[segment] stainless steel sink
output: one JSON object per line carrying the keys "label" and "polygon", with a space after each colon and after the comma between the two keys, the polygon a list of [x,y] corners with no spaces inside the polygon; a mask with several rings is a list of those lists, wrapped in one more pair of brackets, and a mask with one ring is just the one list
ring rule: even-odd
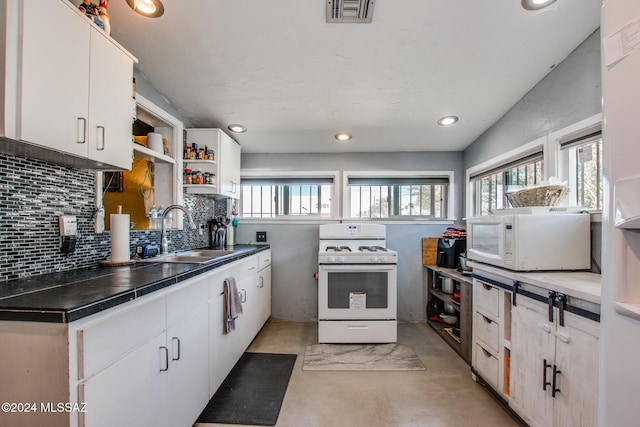
{"label": "stainless steel sink", "polygon": [[200,264],[204,264],[218,258],[228,255],[233,254],[235,250],[208,250],[192,250],[166,254],[151,258],[140,260],[137,262],[148,263],[179,263]]}

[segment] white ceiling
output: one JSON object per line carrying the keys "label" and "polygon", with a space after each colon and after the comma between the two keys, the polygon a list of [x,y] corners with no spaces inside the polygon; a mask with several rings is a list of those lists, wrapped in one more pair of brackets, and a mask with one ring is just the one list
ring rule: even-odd
{"label": "white ceiling", "polygon": [[[109,1],[113,37],[140,59],[136,69],[195,127],[222,127],[234,122],[247,126],[247,133],[234,135],[246,153],[464,150],[598,27],[601,0],[559,0],[547,10],[534,12],[524,10],[518,0],[376,0],[372,24],[326,24],[324,0],[163,0],[166,14],[155,20],[135,14],[123,0]],[[450,114],[461,116],[458,124],[446,128],[435,124],[439,117]],[[351,141],[341,144],[332,137],[339,131],[347,131],[355,135]]]}

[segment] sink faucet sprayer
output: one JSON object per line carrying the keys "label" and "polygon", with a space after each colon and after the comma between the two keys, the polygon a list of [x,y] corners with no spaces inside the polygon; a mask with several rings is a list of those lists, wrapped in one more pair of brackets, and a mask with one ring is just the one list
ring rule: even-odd
{"label": "sink faucet sprayer", "polygon": [[178,209],[182,211],[186,214],[188,221],[190,230],[196,229],[196,226],[190,214],[186,209],[186,208],[180,205],[171,205],[166,208],[162,213],[161,239],[161,253],[168,253],[168,243],[166,235],[165,219],[167,215],[171,210]]}

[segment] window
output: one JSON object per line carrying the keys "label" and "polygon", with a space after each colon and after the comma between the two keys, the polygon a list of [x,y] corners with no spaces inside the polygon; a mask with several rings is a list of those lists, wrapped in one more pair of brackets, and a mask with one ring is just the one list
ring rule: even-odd
{"label": "window", "polygon": [[334,188],[334,177],[273,177],[265,178],[243,177],[241,181],[241,215],[245,218],[307,217],[331,218],[333,213],[332,203]]}
{"label": "window", "polygon": [[603,185],[602,174],[603,162],[601,125],[598,124],[559,139],[561,158],[565,159],[571,191],[570,196],[571,200],[570,204],[581,206],[591,210],[602,210]]}
{"label": "window", "polygon": [[515,191],[524,187],[537,184],[541,182],[543,178],[543,163],[542,152],[540,151],[518,160],[507,163],[487,171],[473,175],[470,178],[475,191],[474,209],[473,211],[475,215],[488,215],[492,210],[510,207],[505,195],[508,192]]}
{"label": "window", "polygon": [[348,218],[382,218],[405,217],[418,217],[434,219],[446,219],[448,215],[449,177],[379,177],[347,176]]}

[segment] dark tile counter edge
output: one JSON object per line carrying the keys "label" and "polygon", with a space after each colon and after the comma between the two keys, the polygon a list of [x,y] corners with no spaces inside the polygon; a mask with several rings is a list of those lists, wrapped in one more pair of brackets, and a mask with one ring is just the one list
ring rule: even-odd
{"label": "dark tile counter edge", "polygon": [[98,300],[70,310],[22,309],[0,308],[0,321],[16,321],[58,323],[69,323],[136,299],[179,283],[246,257],[251,256],[266,250],[270,249],[270,245],[259,245],[246,250],[241,250],[239,253],[217,259],[210,263],[201,265],[187,272],[174,275],[158,281],[153,282],[119,294]]}

